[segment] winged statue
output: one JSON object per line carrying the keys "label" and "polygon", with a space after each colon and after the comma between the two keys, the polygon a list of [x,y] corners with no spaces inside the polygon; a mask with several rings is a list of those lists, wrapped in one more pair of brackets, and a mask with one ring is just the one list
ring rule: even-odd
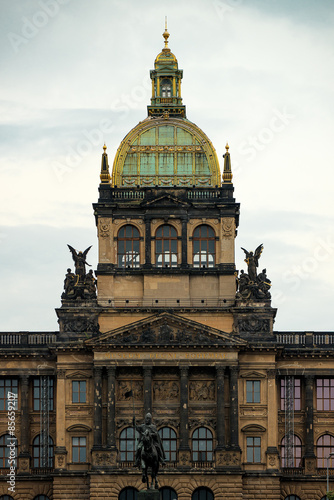
{"label": "winged statue", "polygon": [[75,274],[79,277],[78,280],[80,282],[84,282],[86,274],[86,265],[91,266],[86,262],[86,258],[87,254],[92,246],[90,246],[83,252],[80,251],[78,252],[71,246],[68,244],[68,248],[70,249],[75,266]]}
{"label": "winged statue", "polygon": [[260,244],[253,253],[252,251],[249,252],[245,249],[241,247],[241,248],[245,253],[246,257],[245,260],[246,264],[247,262],[249,279],[254,282],[256,281],[257,277],[257,268],[259,263],[259,259],[262,253],[263,249],[263,244]]}

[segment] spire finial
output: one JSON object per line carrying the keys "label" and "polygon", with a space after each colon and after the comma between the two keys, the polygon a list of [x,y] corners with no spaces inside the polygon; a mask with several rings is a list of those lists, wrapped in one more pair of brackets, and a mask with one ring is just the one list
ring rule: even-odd
{"label": "spire finial", "polygon": [[104,142],[103,151],[101,165],[101,171],[100,176],[101,184],[110,184],[110,179],[111,179],[109,171],[108,156],[106,152],[107,147],[105,143]]}
{"label": "spire finial", "polygon": [[164,49],[168,49],[168,39],[170,35],[167,29],[167,16],[165,16],[165,30],[163,34],[164,40],[165,38],[164,44],[165,42],[165,46]]}
{"label": "spire finial", "polygon": [[227,142],[225,148],[226,149],[226,153],[223,155],[224,161],[223,181],[224,183],[228,183],[231,184],[232,182],[232,176],[233,178],[231,167],[231,163],[229,151],[229,146]]}

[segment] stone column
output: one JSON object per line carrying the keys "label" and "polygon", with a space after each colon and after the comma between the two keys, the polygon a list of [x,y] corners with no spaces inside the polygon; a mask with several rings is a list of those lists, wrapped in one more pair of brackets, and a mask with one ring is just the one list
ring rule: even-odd
{"label": "stone column", "polygon": [[149,219],[145,219],[145,262],[144,267],[148,268],[152,267],[151,256],[151,220]]}
{"label": "stone column", "polygon": [[56,388],[57,392],[56,403],[56,438],[55,461],[55,468],[61,470],[66,469],[67,459],[67,454],[65,438],[65,431],[66,427],[65,422],[66,391],[65,378],[65,370],[59,369],[57,372],[57,379]]}
{"label": "stone column", "polygon": [[180,374],[181,378],[180,383],[180,450],[189,450],[189,437],[188,414],[188,367],[180,367]]}
{"label": "stone column", "polygon": [[107,446],[110,448],[115,448],[116,444],[115,431],[115,374],[116,370],[115,367],[108,367],[107,370],[108,381],[108,385],[107,390],[108,390],[107,401]]}
{"label": "stone column", "polygon": [[223,449],[225,446],[225,416],[224,393],[224,386],[225,366],[216,366],[217,390],[217,445],[216,449],[219,450]]}
{"label": "stone column", "polygon": [[[277,403],[277,396],[276,373],[276,369],[271,369],[267,371],[267,407],[268,415],[267,426],[269,430],[268,435],[268,444],[266,452],[267,469],[279,469],[279,455],[277,447],[278,439],[278,433],[277,416],[278,412]],[[261,393],[263,393],[263,387],[262,387],[266,380],[261,379]]]}
{"label": "stone column", "polygon": [[22,414],[21,427],[21,440],[20,445],[21,451],[20,455],[29,455],[29,405],[28,401],[29,391],[29,375],[24,375],[20,377],[21,387],[21,410]]}
{"label": "stone column", "polygon": [[152,413],[152,367],[150,366],[145,366],[144,369],[144,408],[145,414],[149,412],[150,413]]}
{"label": "stone column", "polygon": [[232,448],[239,449],[238,428],[238,367],[233,365],[230,369],[230,382],[229,386],[230,390],[230,444]]}
{"label": "stone column", "polygon": [[305,452],[304,456],[305,462],[305,474],[311,474],[315,473],[316,466],[315,459],[316,459],[314,451],[314,438],[313,415],[313,402],[314,380],[314,375],[305,375],[305,395],[306,417],[306,429]]}
{"label": "stone column", "polygon": [[181,267],[188,267],[187,256],[187,220],[182,220],[182,230],[181,249]]}
{"label": "stone column", "polygon": [[100,448],[102,445],[102,367],[94,367],[94,436],[93,448]]}

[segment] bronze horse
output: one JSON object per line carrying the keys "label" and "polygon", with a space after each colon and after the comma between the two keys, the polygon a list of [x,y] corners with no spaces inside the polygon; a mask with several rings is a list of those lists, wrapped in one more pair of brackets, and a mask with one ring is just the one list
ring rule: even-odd
{"label": "bronze horse", "polygon": [[157,450],[155,445],[153,439],[151,432],[147,429],[143,434],[142,440],[143,446],[141,452],[142,474],[142,482],[147,484],[147,489],[150,489],[149,483],[149,479],[148,468],[151,467],[151,475],[152,481],[151,486],[153,489],[153,482],[154,484],[154,488],[158,490],[158,485],[157,476],[159,469],[159,458]]}

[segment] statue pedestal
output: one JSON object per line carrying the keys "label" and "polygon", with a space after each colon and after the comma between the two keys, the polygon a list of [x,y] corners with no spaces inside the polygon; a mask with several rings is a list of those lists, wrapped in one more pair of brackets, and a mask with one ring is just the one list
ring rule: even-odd
{"label": "statue pedestal", "polygon": [[142,490],[138,492],[137,500],[160,500],[160,494],[159,490],[155,489],[151,489],[147,490]]}

